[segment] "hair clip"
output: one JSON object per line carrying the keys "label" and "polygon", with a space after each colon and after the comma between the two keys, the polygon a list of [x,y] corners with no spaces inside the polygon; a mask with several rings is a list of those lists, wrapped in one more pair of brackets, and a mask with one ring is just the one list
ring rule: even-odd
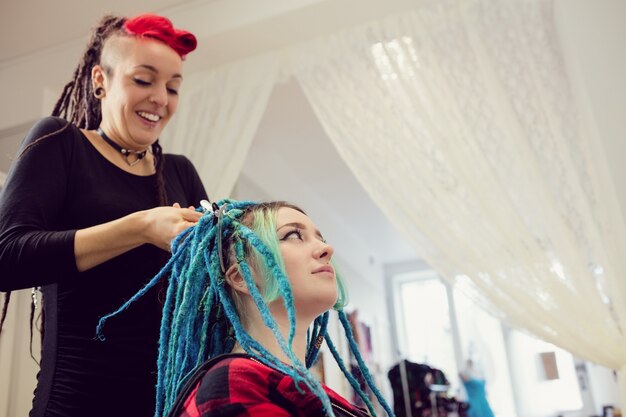
{"label": "hair clip", "polygon": [[203,208],[205,213],[210,212],[214,214],[215,214],[215,211],[210,201],[202,199],[200,202],[201,207]]}

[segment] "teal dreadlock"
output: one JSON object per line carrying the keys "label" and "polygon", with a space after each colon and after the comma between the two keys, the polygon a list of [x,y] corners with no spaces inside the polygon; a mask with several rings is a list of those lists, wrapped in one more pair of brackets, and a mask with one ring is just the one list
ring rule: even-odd
{"label": "teal dreadlock", "polygon": [[[164,304],[159,343],[157,397],[155,417],[166,415],[175,401],[179,391],[196,368],[215,356],[231,352],[237,342],[247,353],[261,362],[292,377],[299,391],[302,383],[320,399],[327,415],[333,416],[330,400],[320,384],[308,369],[316,362],[322,342],[326,340],[333,356],[353,388],[362,399],[372,415],[376,416],[373,406],[354,375],[347,369],[327,331],[329,311],[317,317],[307,333],[307,351],[304,365],[296,356],[291,348],[296,326],[296,318],[293,295],[280,253],[276,231],[276,213],[280,207],[289,207],[304,213],[301,209],[284,202],[259,203],[248,201],[222,200],[203,215],[198,223],[181,234],[172,243],[172,256],[162,270],[141,290],[117,310],[100,319],[96,335],[103,341],[102,329],[106,320],[124,310],[162,279],[168,277],[169,283]],[[282,362],[248,334],[240,320],[236,300],[225,277],[225,272],[231,262],[236,262],[265,325],[272,331],[280,347],[290,361],[289,365]],[[390,417],[394,415],[375,385],[355,342],[349,322],[342,308],[348,302],[343,282],[338,275],[337,280],[339,296],[334,308],[338,313],[351,349],[367,384]],[[267,305],[278,298],[283,298],[290,325],[287,339],[283,337]],[[259,291],[252,275],[252,268],[267,279],[264,285]]]}

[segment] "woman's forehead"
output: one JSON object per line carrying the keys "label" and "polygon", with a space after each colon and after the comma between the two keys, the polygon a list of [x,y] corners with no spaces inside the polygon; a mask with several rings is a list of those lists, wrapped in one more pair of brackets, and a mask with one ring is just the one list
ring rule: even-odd
{"label": "woman's forehead", "polygon": [[286,224],[295,223],[299,223],[306,226],[315,228],[315,224],[313,222],[308,216],[301,212],[290,207],[281,207],[277,212],[277,217],[276,222],[278,228]]}

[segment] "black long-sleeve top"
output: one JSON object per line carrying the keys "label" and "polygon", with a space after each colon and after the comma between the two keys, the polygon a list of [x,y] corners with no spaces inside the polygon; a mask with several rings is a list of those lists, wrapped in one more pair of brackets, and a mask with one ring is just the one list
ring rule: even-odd
{"label": "black long-sleeve top", "polygon": [[[0,291],[7,291],[36,286],[42,286],[44,297],[45,329],[41,364],[31,417],[52,416],[152,416],[154,411],[157,345],[161,311],[159,289],[143,297],[122,314],[106,322],[104,342],[95,339],[95,328],[100,317],[114,310],[134,294],[159,271],[167,254],[153,245],[146,244],[82,273],[77,271],[74,253],[74,237],[76,230],[112,221],[134,212],[158,206],[155,176],[137,176],[122,170],[103,157],[76,126],[70,125],[66,129],[43,140],[14,161],[0,196]],[[180,203],[182,207],[197,206],[206,194],[196,170],[184,156],[165,154],[164,180],[168,204]],[[42,136],[59,130],[68,123],[62,119],[49,117],[38,122],[23,141],[22,149]]]}

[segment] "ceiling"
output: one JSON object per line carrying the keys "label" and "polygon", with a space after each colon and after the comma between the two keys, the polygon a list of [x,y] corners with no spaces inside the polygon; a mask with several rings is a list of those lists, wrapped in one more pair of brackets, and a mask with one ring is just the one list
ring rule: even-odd
{"label": "ceiling", "polygon": [[120,0],[94,1],[67,0],[63,1],[35,0],[3,0],[0,4],[0,63],[15,59],[46,49],[58,46],[85,36],[103,14],[114,12],[121,15],[132,15],[147,11],[159,12],[190,2],[186,0]]}

